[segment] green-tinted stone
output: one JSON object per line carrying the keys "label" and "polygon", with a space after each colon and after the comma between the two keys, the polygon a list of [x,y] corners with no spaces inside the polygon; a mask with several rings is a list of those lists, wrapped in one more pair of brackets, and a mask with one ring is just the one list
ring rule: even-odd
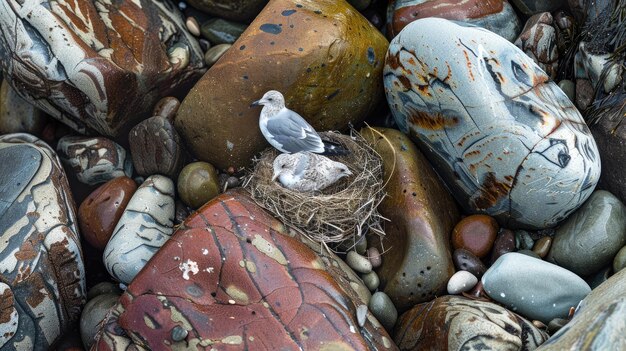
{"label": "green-tinted stone", "polygon": [[369,302],[368,307],[372,313],[385,328],[388,331],[392,331],[398,317],[398,313],[393,303],[389,297],[383,292],[375,292],[372,296]]}
{"label": "green-tinted stone", "polygon": [[218,18],[213,18],[202,24],[201,29],[202,36],[209,40],[213,45],[222,44],[233,44],[245,30],[247,26],[243,24],[232,22]]}
{"label": "green-tinted stone", "polygon": [[195,162],[189,164],[183,168],[179,175],[177,187],[178,193],[182,201],[186,204],[195,209],[200,207],[219,194],[219,185],[217,172],[211,164],[204,162]]}
{"label": "green-tinted stone", "polygon": [[625,246],[618,252],[613,261],[613,271],[616,273],[620,271],[622,269],[626,267],[626,246]]}

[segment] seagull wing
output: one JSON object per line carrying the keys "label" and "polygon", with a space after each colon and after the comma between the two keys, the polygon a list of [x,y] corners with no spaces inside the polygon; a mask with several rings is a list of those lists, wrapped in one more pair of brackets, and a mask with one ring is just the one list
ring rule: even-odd
{"label": "seagull wing", "polygon": [[300,115],[295,112],[285,108],[267,121],[266,128],[272,139],[281,144],[282,148],[281,151],[292,153],[303,151],[318,152],[324,152],[324,143],[312,126],[305,121]]}

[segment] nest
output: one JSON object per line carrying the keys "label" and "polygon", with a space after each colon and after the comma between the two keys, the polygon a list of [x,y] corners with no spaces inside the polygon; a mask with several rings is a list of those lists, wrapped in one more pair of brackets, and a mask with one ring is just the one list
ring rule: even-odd
{"label": "nest", "polygon": [[254,168],[246,178],[243,186],[248,190],[255,201],[286,224],[300,229],[312,239],[321,243],[356,242],[369,231],[384,236],[381,226],[381,217],[376,209],[384,197],[382,180],[383,172],[381,158],[369,145],[363,137],[354,131],[351,136],[330,132],[319,133],[322,138],[339,144],[351,152],[346,156],[328,156],[333,160],[344,163],[352,173],[350,177],[344,178],[327,188],[317,192],[299,192],[284,188],[280,183],[271,181],[273,173],[273,162],[279,152],[273,148],[264,151],[256,161]]}

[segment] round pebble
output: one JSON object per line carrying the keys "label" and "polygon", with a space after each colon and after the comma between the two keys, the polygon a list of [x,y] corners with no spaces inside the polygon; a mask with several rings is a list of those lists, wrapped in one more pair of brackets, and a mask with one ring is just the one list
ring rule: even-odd
{"label": "round pebble", "polygon": [[381,266],[382,264],[382,257],[379,251],[376,247],[370,247],[369,249],[368,247],[366,254],[368,259],[371,263],[373,268],[377,268]]}
{"label": "round pebble", "polygon": [[478,282],[478,278],[471,273],[470,272],[461,270],[455,273],[449,280],[447,286],[447,290],[449,294],[454,295],[471,290]]}
{"label": "round pebble", "polygon": [[553,238],[549,236],[545,236],[540,239],[536,241],[533,247],[532,251],[534,252],[543,259],[547,256],[551,246],[551,245]]}
{"label": "round pebble", "polygon": [[509,252],[514,252],[516,247],[515,238],[515,234],[510,230],[504,228],[497,236],[494,243],[492,251],[491,260],[492,263],[496,261],[499,257]]}
{"label": "round pebble", "polygon": [[110,293],[106,293],[97,296],[90,300],[85,306],[82,312],[80,320],[80,332],[82,341],[86,349],[90,349],[95,340],[95,337],[98,331],[100,322],[104,319],[110,308],[114,306],[117,302],[119,295]]}
{"label": "round pebble", "polygon": [[121,295],[122,291],[117,284],[110,282],[104,281],[106,282],[101,282],[97,284],[90,288],[87,294],[87,300],[90,300],[94,298],[99,295],[106,294],[112,294]]}
{"label": "round pebble", "polygon": [[188,17],[186,20],[186,26],[190,33],[197,37],[201,36],[200,26],[196,19],[193,17]]}
{"label": "round pebble", "polygon": [[183,144],[172,122],[168,119],[162,116],[155,116],[144,120],[132,128],[128,135],[133,163],[138,174],[146,177],[151,175],[158,174],[164,175],[174,179],[177,175],[184,164],[185,158],[185,154],[182,146]]}
{"label": "round pebble", "polygon": [[171,337],[174,342],[178,342],[182,341],[187,337],[188,333],[186,329],[179,325],[178,325],[171,329]]}
{"label": "round pebble", "polygon": [[613,272],[616,273],[622,269],[626,268],[626,246],[624,246],[616,255],[613,261]]}
{"label": "round pebble", "polygon": [[378,275],[373,271],[362,276],[362,279],[365,285],[370,291],[374,291],[379,287],[380,283],[380,281]]}
{"label": "round pebble", "polygon": [[457,270],[462,271],[468,271],[479,279],[484,274],[487,268],[483,262],[473,254],[469,251],[465,249],[458,249],[453,252],[452,258],[455,266]]}
{"label": "round pebble", "polygon": [[523,230],[517,230],[513,233],[515,233],[515,240],[516,248],[519,250],[526,250],[524,249],[530,250],[533,248],[534,244],[534,240],[528,232]]}
{"label": "round pebble", "polygon": [[359,254],[355,251],[349,251],[346,258],[346,262],[350,268],[359,273],[364,273],[364,274],[372,272],[372,265],[370,261],[365,257]]}
{"label": "round pebble", "polygon": [[176,114],[180,106],[180,101],[174,97],[169,96],[163,98],[158,101],[153,110],[153,116],[161,116],[173,122],[175,119]]}
{"label": "round pebble", "polygon": [[179,175],[177,186],[178,193],[182,201],[193,209],[197,209],[220,193],[218,177],[216,170],[211,164],[204,162],[193,162],[183,168]]}
{"label": "round pebble", "polygon": [[372,313],[377,319],[385,328],[389,332],[391,332],[397,320],[398,313],[394,305],[388,295],[380,291],[373,294],[370,300],[368,305],[369,309]]}
{"label": "round pebble", "polygon": [[367,248],[367,244],[368,244],[365,236],[359,238],[355,246],[355,248],[356,252],[362,255],[364,255],[366,252]]}
{"label": "round pebble", "polygon": [[209,68],[218,61],[221,56],[233,45],[230,44],[220,44],[212,47],[206,51],[204,58],[206,64],[208,68]]}
{"label": "round pebble", "polygon": [[357,308],[357,314],[356,312],[357,317],[357,321],[360,327],[362,327],[366,324],[365,323],[367,317],[368,307],[365,305],[359,305]]}
{"label": "round pebble", "polygon": [[496,238],[499,226],[494,218],[486,215],[471,215],[461,220],[454,228],[452,236],[452,244],[455,249],[464,248],[471,252],[476,256],[483,259],[490,251]]}

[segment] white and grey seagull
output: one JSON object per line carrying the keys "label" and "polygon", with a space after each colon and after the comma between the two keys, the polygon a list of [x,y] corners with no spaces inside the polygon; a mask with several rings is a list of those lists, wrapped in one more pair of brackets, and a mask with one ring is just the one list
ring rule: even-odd
{"label": "white and grey seagull", "polygon": [[275,148],[284,153],[294,153],[306,151],[326,155],[345,155],[349,152],[336,143],[323,140],[309,123],[297,113],[286,108],[283,95],[279,92],[274,90],[270,90],[264,94],[261,99],[253,102],[251,106],[256,106],[263,105],[260,116],[259,122],[260,130],[268,142]]}
{"label": "white and grey seagull", "polygon": [[301,192],[307,192],[323,190],[336,182],[340,179],[352,175],[352,173],[344,163],[334,161],[325,156],[307,152],[299,152],[291,154],[284,153],[277,156],[273,162],[273,174],[272,181],[277,181],[286,188]]}

